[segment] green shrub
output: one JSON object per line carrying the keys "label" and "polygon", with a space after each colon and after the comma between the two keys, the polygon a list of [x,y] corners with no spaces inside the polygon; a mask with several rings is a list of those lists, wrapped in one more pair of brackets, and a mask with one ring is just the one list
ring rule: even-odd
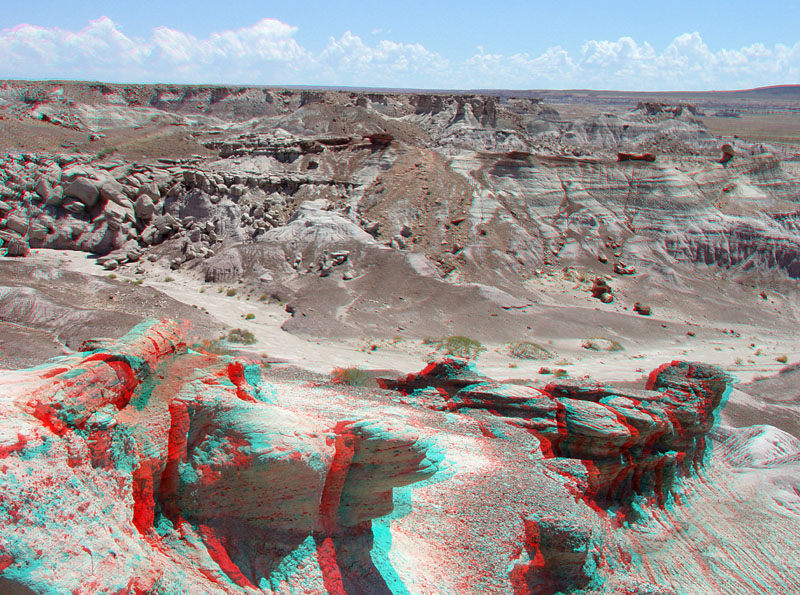
{"label": "green shrub", "polygon": [[334,383],[358,386],[362,386],[365,384],[369,377],[366,371],[358,367],[348,367],[346,368],[334,368],[331,373],[331,379]]}
{"label": "green shrub", "polygon": [[109,147],[104,149],[103,149],[96,153],[95,158],[96,160],[100,160],[117,152],[120,149],[117,147]]}
{"label": "green shrub", "polygon": [[227,341],[231,343],[236,343],[246,345],[251,345],[256,343],[256,339],[252,332],[245,329],[236,328],[230,331],[227,337]]}
{"label": "green shrub", "polygon": [[175,280],[174,278],[170,276],[166,276],[164,279],[164,282],[173,282]]}
{"label": "green shrub", "polygon": [[255,314],[251,313],[247,313],[245,317],[246,320],[251,320],[255,319]]}
{"label": "green shrub", "polygon": [[450,336],[442,340],[440,348],[448,354],[458,357],[473,359],[477,357],[484,348],[480,342],[464,336]]}
{"label": "green shrub", "polygon": [[116,279],[117,279],[117,275],[113,273],[112,273],[108,275],[108,278],[113,280]]}
{"label": "green shrub", "polygon": [[508,349],[510,356],[519,359],[535,360],[538,359],[549,359],[553,357],[553,354],[538,344],[529,342],[522,342],[514,344],[509,344]]}
{"label": "green shrub", "polygon": [[237,290],[234,288],[229,288],[228,290],[227,288],[226,294],[228,297],[232,297],[236,295],[237,294]]}
{"label": "green shrub", "polygon": [[137,279],[133,282],[137,285],[141,285],[143,284],[143,280],[141,279]]}
{"label": "green shrub", "polygon": [[564,369],[560,368],[553,371],[553,375],[558,378],[568,377],[568,371]]}

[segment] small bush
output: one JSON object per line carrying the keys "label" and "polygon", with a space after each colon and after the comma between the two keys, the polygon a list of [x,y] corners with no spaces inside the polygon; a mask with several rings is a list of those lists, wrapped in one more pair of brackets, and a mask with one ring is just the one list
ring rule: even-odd
{"label": "small bush", "polygon": [[348,367],[346,368],[334,368],[331,373],[331,380],[335,383],[356,386],[363,386],[368,379],[368,375],[366,371],[358,367]]}
{"label": "small bush", "polygon": [[788,359],[787,355],[781,355],[776,358],[776,361],[785,364],[788,362]]}
{"label": "small bush", "polygon": [[214,340],[205,340],[198,344],[193,345],[192,347],[195,351],[208,353],[214,355],[231,355],[231,351],[221,338]]}
{"label": "small bush", "polygon": [[527,342],[523,342],[519,343],[508,345],[509,356],[519,359],[533,360],[538,359],[549,359],[553,357],[552,353],[535,343]]}
{"label": "small bush", "polygon": [[141,279],[137,279],[133,282],[137,285],[141,285],[143,284],[143,280]]}
{"label": "small bush", "polygon": [[442,340],[440,347],[448,354],[458,357],[473,359],[477,357],[484,349],[481,343],[475,340],[462,336],[451,336]]}
{"label": "small bush", "polygon": [[624,350],[624,347],[618,342],[612,339],[600,337],[595,337],[584,340],[582,343],[582,347],[587,350],[615,352]]}
{"label": "small bush", "polygon": [[175,280],[174,278],[170,276],[166,276],[164,279],[164,282],[173,282]]}
{"label": "small bush", "polygon": [[568,375],[568,371],[564,369],[560,368],[553,371],[553,375],[557,378],[561,378],[569,376]]}
{"label": "small bush", "polygon": [[232,297],[236,295],[237,294],[237,290],[234,288],[229,288],[228,290],[227,288],[226,294],[228,297]]}
{"label": "small bush", "polygon": [[256,343],[256,339],[252,332],[245,329],[236,328],[230,331],[227,337],[227,341],[231,343],[236,343],[246,345],[251,345]]}
{"label": "small bush", "polygon": [[100,160],[104,158],[113,154],[119,150],[118,147],[109,147],[99,151],[95,156],[95,160]]}
{"label": "small bush", "polygon": [[116,279],[117,279],[117,275],[113,273],[112,273],[108,275],[108,278],[113,280]]}
{"label": "small bush", "polygon": [[246,320],[251,320],[255,319],[255,314],[251,313],[247,313],[245,317]]}

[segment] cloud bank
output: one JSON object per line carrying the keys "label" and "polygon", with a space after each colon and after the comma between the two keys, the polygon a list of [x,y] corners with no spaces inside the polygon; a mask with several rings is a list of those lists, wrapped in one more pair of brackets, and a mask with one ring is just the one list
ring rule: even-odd
{"label": "cloud bank", "polygon": [[735,49],[710,50],[697,32],[680,35],[660,52],[648,43],[625,37],[618,40],[586,40],[579,52],[572,53],[557,45],[537,55],[522,53],[505,55],[480,51],[466,60],[454,60],[419,45],[386,40],[366,41],[348,31],[338,38],[330,38],[321,52],[311,52],[298,43],[294,26],[272,19],[264,19],[250,27],[214,33],[204,40],[168,27],[156,27],[147,38],[127,37],[118,24],[103,16],[78,31],[22,25],[0,31],[0,77],[34,79],[80,79],[119,82],[159,82],[280,85],[289,84],[415,88],[579,88],[639,90],[679,90],[734,89],[798,82],[800,75],[800,41],[793,46],[755,44]]}

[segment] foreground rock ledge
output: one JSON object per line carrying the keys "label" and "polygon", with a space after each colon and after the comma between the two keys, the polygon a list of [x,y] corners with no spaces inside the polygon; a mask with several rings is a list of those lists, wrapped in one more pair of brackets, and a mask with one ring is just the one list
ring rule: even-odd
{"label": "foreground rock ledge", "polygon": [[485,379],[463,361],[446,360],[400,380],[381,380],[396,396],[298,381],[266,380],[256,363],[194,351],[183,343],[178,325],[164,321],[141,324],[119,341],[91,340],[82,352],[34,369],[2,372],[0,442],[0,566],[4,588],[42,592],[222,593],[227,592],[333,593],[458,592],[552,593],[567,591],[651,593],[672,591],[639,577],[610,535],[622,515],[646,506],[661,508],[671,503],[681,476],[691,475],[702,466],[714,414],[727,392],[730,378],[713,366],[677,361],[653,371],[646,390],[627,390],[584,383],[555,383],[544,386],[504,384]]}

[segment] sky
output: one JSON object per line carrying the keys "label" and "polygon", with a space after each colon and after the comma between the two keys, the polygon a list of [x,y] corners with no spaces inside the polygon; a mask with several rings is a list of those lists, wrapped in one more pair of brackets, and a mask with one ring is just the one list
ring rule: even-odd
{"label": "sky", "polygon": [[611,2],[575,0],[524,1],[408,0],[402,2],[197,0],[101,2],[86,0],[38,0],[7,3],[0,12],[0,78],[101,80],[111,82],[277,85],[312,85],[432,89],[526,89],[717,90],[800,83],[800,2],[756,1],[727,1]]}

